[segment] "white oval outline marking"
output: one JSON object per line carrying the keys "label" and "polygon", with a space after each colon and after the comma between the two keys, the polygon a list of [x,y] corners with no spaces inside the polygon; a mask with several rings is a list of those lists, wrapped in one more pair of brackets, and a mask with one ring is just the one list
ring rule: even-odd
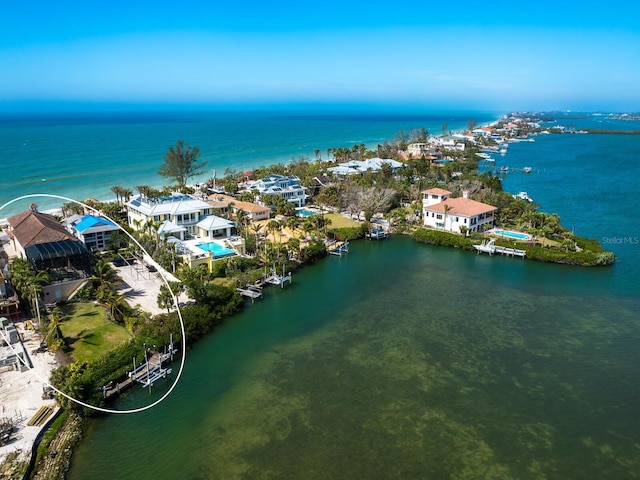
{"label": "white oval outline marking", "polygon": [[[48,385],[59,394],[68,399],[84,407],[105,413],[118,414],[130,414],[142,412],[156,406],[169,396],[176,386],[183,373],[186,355],[186,336],[184,323],[177,299],[170,286],[164,274],[163,269],[158,269],[162,279],[172,295],[179,319],[182,336],[182,355],[179,370],[173,383],[169,389],[161,398],[150,404],[139,408],[127,410],[114,410],[91,405],[70,396],[51,385],[49,381],[42,378],[33,368],[27,367],[43,384]],[[18,201],[36,197],[43,197],[59,199],[78,204],[111,221],[123,232],[147,255],[151,258],[147,251],[141,246],[139,242],[116,222],[101,212],[92,207],[81,202],[70,198],[53,194],[38,193],[20,196],[0,206],[0,212],[6,207]],[[9,345],[12,351],[16,353],[12,346]]]}

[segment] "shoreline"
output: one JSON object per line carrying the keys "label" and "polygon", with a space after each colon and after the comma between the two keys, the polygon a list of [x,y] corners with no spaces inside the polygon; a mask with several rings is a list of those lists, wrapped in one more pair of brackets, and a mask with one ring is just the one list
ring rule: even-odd
{"label": "shoreline", "polygon": [[[370,134],[366,125],[359,125],[354,131],[342,120],[355,112],[340,110],[332,112],[278,109],[274,112],[279,117],[321,119],[322,124],[332,122],[337,118],[336,128],[323,128],[321,132],[310,131],[304,122],[294,134],[294,138],[290,139],[283,135],[281,143],[277,144],[266,135],[274,133],[269,125],[262,131],[265,115],[258,116],[258,129],[255,133],[266,140],[259,138],[244,143],[241,139],[221,137],[202,136],[201,128],[184,140],[188,144],[201,146],[202,158],[208,160],[207,173],[192,179],[192,184],[212,179],[212,171],[216,169],[219,179],[227,168],[240,171],[277,164],[286,164],[303,156],[313,161],[315,144],[326,161],[328,147],[352,146],[363,142],[369,149],[392,139],[398,130],[424,127],[434,134],[440,135],[440,122],[449,122],[454,132],[462,130],[468,117],[480,118],[479,124],[489,124],[500,119],[504,113],[492,111],[470,111],[437,112],[421,109],[408,112],[384,111],[379,119],[374,112],[364,112],[362,116],[374,118]],[[103,202],[115,198],[109,190],[111,186],[118,185],[132,189],[137,185],[147,184],[160,186],[163,179],[156,174],[167,147],[174,145],[177,138],[167,142],[161,141],[155,127],[147,127],[144,119],[150,116],[141,111],[141,127],[151,131],[150,140],[154,143],[149,147],[142,148],[139,143],[128,143],[124,136],[121,141],[126,154],[110,155],[86,152],[87,158],[95,157],[104,161],[91,163],[85,175],[80,165],[82,149],[64,166],[78,165],[67,170],[58,180],[51,171],[31,172],[24,178],[18,178],[16,183],[2,185],[6,201],[27,194],[61,194],[79,201],[93,197]],[[23,146],[34,134],[29,129],[19,130],[8,140],[13,140],[16,144],[12,153],[18,159],[23,158],[30,144]],[[23,211],[16,204],[0,212],[0,219]],[[170,112],[159,120],[169,126],[176,120],[175,113]],[[60,148],[53,152],[52,170],[60,162]],[[42,202],[41,211],[60,207],[57,203]],[[201,120],[201,112],[185,112],[191,118]],[[251,115],[241,110],[239,119],[253,119]],[[115,112],[105,112],[96,114],[107,119]],[[109,166],[115,162],[122,171],[111,171]],[[106,172],[106,179],[95,174],[101,170]],[[138,164],[132,164],[128,158],[140,158]],[[217,122],[210,127],[217,127],[225,123]],[[294,124],[287,121],[284,127],[289,127]],[[203,127],[210,128],[206,122]],[[155,117],[158,112],[151,112]],[[117,111],[115,117],[121,116]]]}
{"label": "shoreline", "polygon": [[[47,213],[61,213],[61,209],[59,208],[54,208],[56,209],[51,209],[44,211]],[[1,454],[2,452],[0,448],[0,465],[2,462],[4,457],[5,458],[6,458],[6,453],[3,458]],[[499,121],[495,121],[488,124],[485,126],[490,126],[494,125]],[[112,202],[116,200],[114,200],[105,200],[105,202]],[[33,436],[32,444],[35,439],[36,435],[38,434],[34,435]],[[2,388],[0,383],[0,393],[2,393]],[[0,219],[0,223],[1,225],[2,221],[7,219]],[[0,382],[1,382],[3,378],[1,375],[0,378]],[[49,373],[50,374],[52,368],[50,368]],[[27,437],[27,441],[29,438],[31,437]],[[54,359],[54,364],[55,362],[55,357]],[[56,364],[53,368],[55,368]]]}

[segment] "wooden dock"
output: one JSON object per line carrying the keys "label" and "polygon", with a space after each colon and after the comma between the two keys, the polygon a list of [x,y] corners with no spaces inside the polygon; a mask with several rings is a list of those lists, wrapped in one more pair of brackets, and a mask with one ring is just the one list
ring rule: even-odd
{"label": "wooden dock", "polygon": [[149,358],[147,362],[140,365],[130,372],[128,374],[126,379],[111,386],[103,386],[103,397],[108,400],[118,395],[125,390],[132,386],[136,382],[141,384],[145,387],[151,387],[156,380],[164,378],[171,373],[171,368],[164,368],[162,365],[172,357],[173,353],[169,352],[165,353],[160,353],[156,352]]}
{"label": "wooden dock", "polygon": [[526,251],[518,249],[506,247],[498,246],[494,245],[495,239],[492,239],[488,241],[485,240],[482,244],[478,245],[472,245],[476,250],[478,254],[483,253],[487,253],[491,256],[497,253],[503,255],[515,257],[516,256],[520,257],[524,259],[526,255]]}
{"label": "wooden dock", "polygon": [[248,284],[244,287],[238,288],[235,290],[241,295],[250,298],[253,302],[258,298],[262,297],[262,285],[257,285]]}

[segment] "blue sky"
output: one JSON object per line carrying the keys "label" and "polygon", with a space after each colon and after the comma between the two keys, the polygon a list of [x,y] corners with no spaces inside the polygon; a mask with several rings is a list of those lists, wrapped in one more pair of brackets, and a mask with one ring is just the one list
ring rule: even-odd
{"label": "blue sky", "polygon": [[242,105],[278,103],[331,103],[432,106],[437,108],[617,110],[640,111],[640,32],[637,9],[631,1],[600,3],[568,1],[494,2],[371,1],[273,2],[172,1],[48,2],[0,0],[0,111],[43,105],[88,104]]}

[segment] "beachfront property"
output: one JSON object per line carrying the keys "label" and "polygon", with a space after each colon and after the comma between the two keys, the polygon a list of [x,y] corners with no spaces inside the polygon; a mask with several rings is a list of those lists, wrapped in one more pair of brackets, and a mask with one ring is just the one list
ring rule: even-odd
{"label": "beachfront property", "polygon": [[207,202],[215,208],[219,208],[220,206],[224,205],[225,210],[231,210],[233,214],[237,214],[238,211],[243,211],[251,221],[269,220],[272,212],[269,207],[256,204],[251,202],[241,201],[231,196],[223,194],[213,194],[208,197]]}
{"label": "beachfront property", "polygon": [[102,252],[108,250],[108,245],[112,235],[120,230],[119,226],[107,218],[99,217],[92,215],[74,215],[63,221],[68,231],[84,243],[91,252]]}
{"label": "beachfront property", "polygon": [[155,230],[162,239],[172,236],[182,240],[193,238],[222,238],[231,236],[235,228],[235,223],[212,214],[213,207],[208,203],[195,197],[184,194],[176,194],[166,197],[148,198],[141,195],[134,198],[125,204],[127,210],[128,224],[136,230],[141,231],[148,229]]}
{"label": "beachfront property", "polygon": [[304,206],[309,196],[306,192],[307,188],[299,184],[300,180],[297,176],[287,176],[272,174],[270,176],[251,182],[245,184],[248,189],[258,192],[258,200],[261,205],[266,206],[260,199],[260,196],[267,194],[280,196],[284,198],[287,202],[292,203],[297,207]]}
{"label": "beachfront property", "polygon": [[368,171],[376,172],[381,170],[385,164],[390,166],[393,172],[395,172],[405,164],[392,159],[384,159],[377,157],[372,158],[360,161],[358,160],[352,160],[342,163],[335,167],[331,167],[327,169],[330,172],[337,175],[347,175],[362,174]]}
{"label": "beachfront property", "polygon": [[[494,221],[494,213],[498,208],[487,204],[470,199],[467,191],[463,192],[463,197],[453,198],[449,196],[451,192],[444,191],[432,193],[434,196],[447,197],[437,203],[428,203],[432,200],[430,194],[426,201],[423,195],[423,218],[425,226],[457,233],[462,233],[462,229],[468,232],[482,232],[493,227]],[[427,196],[428,190],[422,193]]]}

